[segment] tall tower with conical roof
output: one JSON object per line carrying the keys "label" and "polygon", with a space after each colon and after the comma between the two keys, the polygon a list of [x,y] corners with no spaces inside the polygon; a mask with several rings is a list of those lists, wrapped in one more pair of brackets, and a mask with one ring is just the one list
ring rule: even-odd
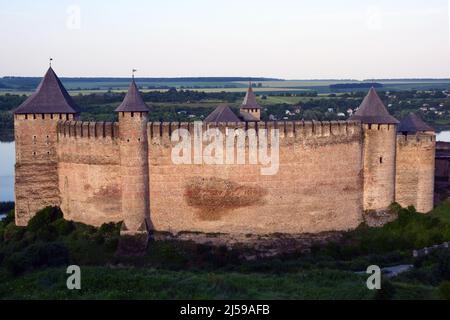
{"label": "tall tower with conical roof", "polygon": [[246,121],[260,121],[261,117],[261,109],[260,105],[256,102],[256,97],[253,91],[251,82],[250,81],[249,86],[246,95],[240,109],[241,116],[243,116]]}
{"label": "tall tower with conical roof", "polygon": [[127,93],[122,103],[116,110],[119,120],[120,156],[122,183],[122,212],[124,222],[122,228],[122,234],[132,236],[143,235],[144,241],[150,224],[149,185],[148,144],[147,132],[148,116],[150,110],[143,100],[140,94],[133,77]]}
{"label": "tall tower with conical roof", "polygon": [[15,140],[16,148],[15,191],[15,198],[16,224],[20,226],[26,225],[31,217],[39,210],[48,206],[60,206],[58,183],[58,162],[56,149],[57,139],[57,121],[62,120],[72,120],[78,117],[78,108],[51,67],[50,67],[35,92],[14,111]]}
{"label": "tall tower with conical roof", "polygon": [[354,120],[361,121],[363,130],[363,183],[364,187],[363,196],[363,208],[365,211],[372,210],[378,211],[387,209],[395,200],[395,181],[396,159],[396,136],[398,120],[391,116],[373,87],[372,87],[357,111],[349,120]]}

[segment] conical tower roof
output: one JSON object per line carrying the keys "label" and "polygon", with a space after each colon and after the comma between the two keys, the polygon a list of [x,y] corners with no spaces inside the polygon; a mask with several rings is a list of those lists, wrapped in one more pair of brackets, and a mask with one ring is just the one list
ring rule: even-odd
{"label": "conical tower roof", "polygon": [[224,104],[221,104],[210,114],[205,118],[204,122],[239,122],[241,121],[230,108],[230,107]]}
{"label": "conical tower roof", "polygon": [[251,83],[250,84],[243,102],[241,106],[242,109],[261,109],[261,108],[257,102],[256,99],[256,97],[253,91]]}
{"label": "conical tower roof", "polygon": [[16,109],[14,111],[15,114],[48,114],[53,113],[74,114],[78,113],[79,108],[74,102],[51,67],[50,67],[34,93]]}
{"label": "conical tower roof", "polygon": [[398,132],[422,132],[429,131],[433,132],[436,130],[430,126],[423,121],[418,115],[414,113],[410,113],[404,118],[400,121],[400,124],[398,128]]}
{"label": "conical tower roof", "polygon": [[126,95],[123,101],[115,111],[118,112],[149,112],[150,108],[145,104],[133,78]]}
{"label": "conical tower roof", "polygon": [[367,124],[397,124],[400,122],[392,116],[391,116],[380,98],[376,92],[376,90],[372,87],[369,92],[364,99],[359,108],[351,118],[350,116],[350,120],[357,120],[361,122]]}

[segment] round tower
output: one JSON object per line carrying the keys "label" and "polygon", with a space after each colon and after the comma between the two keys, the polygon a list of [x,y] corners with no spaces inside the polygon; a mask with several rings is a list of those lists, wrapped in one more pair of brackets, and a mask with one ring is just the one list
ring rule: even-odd
{"label": "round tower", "polygon": [[387,209],[395,200],[395,181],[396,159],[396,136],[398,120],[390,115],[374,88],[371,88],[358,110],[349,120],[354,120],[361,121],[363,130],[363,208],[365,211],[372,210],[379,211]]}
{"label": "round tower", "polygon": [[123,217],[122,234],[133,236],[141,234],[148,234],[150,217],[149,196],[149,177],[147,128],[149,108],[144,102],[139,92],[133,77],[127,93],[122,103],[116,110],[119,120],[120,152],[121,173],[122,181],[122,211]]}
{"label": "round tower", "polygon": [[78,115],[78,108],[51,67],[50,67],[43,78],[36,91],[14,111],[14,123],[16,154],[15,179],[15,213],[16,224],[24,227],[37,211],[48,206],[60,206],[60,197],[58,182],[57,129],[58,121],[63,120],[75,120]]}
{"label": "round tower", "polygon": [[434,188],[435,166],[435,157],[436,141],[434,129],[425,123],[420,117],[412,113],[402,119],[398,128],[397,141],[397,157],[396,180],[396,202],[405,207],[414,206],[420,212],[427,213],[433,209],[434,205]]}

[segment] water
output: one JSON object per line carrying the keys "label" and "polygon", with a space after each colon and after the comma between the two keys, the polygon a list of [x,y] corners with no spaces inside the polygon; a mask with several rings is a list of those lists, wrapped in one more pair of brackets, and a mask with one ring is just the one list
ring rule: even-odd
{"label": "water", "polygon": [[437,141],[450,142],[450,131],[444,131],[437,134],[437,139],[436,139]]}
{"label": "water", "polygon": [[14,176],[15,154],[15,146],[14,142],[0,142],[0,202],[14,201]]}

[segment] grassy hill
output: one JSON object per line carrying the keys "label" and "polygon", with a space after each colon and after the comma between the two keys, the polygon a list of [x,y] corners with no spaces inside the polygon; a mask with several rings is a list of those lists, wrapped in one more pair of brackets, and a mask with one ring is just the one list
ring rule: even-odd
{"label": "grassy hill", "polygon": [[[5,299],[434,299],[447,297],[450,278],[450,251],[436,251],[428,256],[418,259],[412,258],[411,249],[450,240],[450,203],[445,202],[428,215],[416,213],[413,208],[403,209],[395,205],[390,209],[399,215],[399,219],[379,229],[371,229],[363,225],[356,230],[346,233],[341,242],[312,248],[311,253],[299,253],[251,261],[240,259],[240,250],[250,250],[237,247],[232,250],[222,247],[210,247],[189,242],[163,241],[152,242],[143,257],[126,258],[115,256],[119,233],[119,225],[111,224],[96,228],[63,220],[58,208],[48,208],[37,214],[26,228],[16,227],[12,224],[12,213],[0,225],[0,298]],[[368,266],[374,264],[384,267],[402,264],[413,264],[415,269],[391,279],[384,279],[382,291],[371,291],[366,288],[365,282],[367,277],[364,272]],[[66,267],[70,264],[81,265],[82,289],[78,291],[66,290]]]}

